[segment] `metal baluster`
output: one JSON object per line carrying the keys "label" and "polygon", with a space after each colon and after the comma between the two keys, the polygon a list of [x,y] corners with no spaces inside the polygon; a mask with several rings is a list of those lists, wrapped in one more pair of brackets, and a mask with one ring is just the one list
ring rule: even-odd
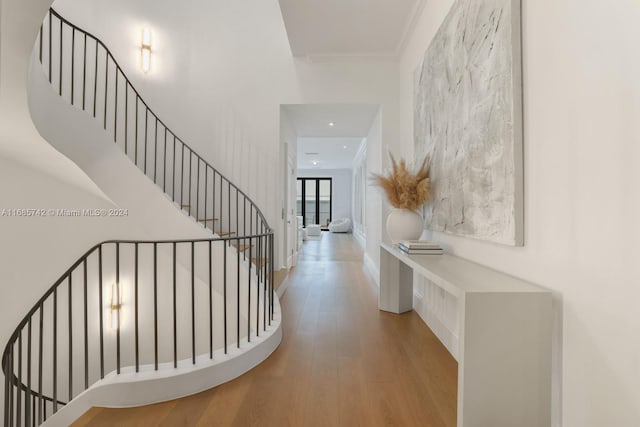
{"label": "metal baluster", "polygon": [[103,126],[105,131],[107,129],[106,124],[107,126],[107,112],[108,98],[107,94],[108,86],[108,72],[109,54],[107,50],[105,48],[105,81],[104,102],[104,122]]}
{"label": "metal baluster", "polygon": [[72,297],[72,272],[70,272],[68,278],[68,332],[69,350],[68,359],[69,363],[68,370],[69,368],[68,377],[69,382],[68,399],[70,402],[73,398],[73,332]]}
{"label": "metal baluster", "polygon": [[251,259],[251,238],[249,238],[249,251],[248,274],[248,288],[247,309],[248,307],[247,314],[247,338],[250,343],[250,326],[251,318],[250,320],[251,315],[250,311],[251,293],[251,268],[252,264]]}
{"label": "metal baluster", "polygon": [[87,33],[84,33],[83,54],[83,80],[82,103],[82,108],[84,112],[86,109],[86,73],[87,51]]}
{"label": "metal baluster", "polygon": [[180,171],[181,175],[180,180],[180,207],[181,211],[183,209],[184,201],[183,197],[184,183],[183,185],[184,177],[184,151],[185,147],[183,142],[181,141],[180,141],[182,145],[181,156],[181,166]]}
{"label": "metal baluster", "polygon": [[189,213],[191,216],[191,203],[192,183],[192,157],[193,153],[191,149],[189,147],[189,172],[188,197]]}
{"label": "metal baluster", "polygon": [[176,137],[177,136],[173,135],[173,145],[172,166],[172,201],[176,202],[175,201],[175,167],[176,147]]}
{"label": "metal baluster", "polygon": [[39,359],[38,363],[39,367],[38,390],[38,424],[42,424],[43,415],[42,412],[42,401],[43,393],[42,395],[43,369],[43,302],[41,302],[39,308]]}
{"label": "metal baluster", "polygon": [[[11,424],[9,418],[9,412],[7,409],[9,406],[10,382],[11,375],[5,375],[5,379],[4,384],[5,382],[4,395],[4,426],[8,426]],[[3,372],[8,374],[9,370],[8,359],[3,360],[3,364],[4,362],[3,368]]]}
{"label": "metal baluster", "polygon": [[177,287],[176,266],[177,268],[176,255],[177,247],[176,242],[173,242],[173,267],[172,271],[173,275],[173,341],[174,363],[174,368],[177,368],[177,306],[176,302],[177,294]]}
{"label": "metal baluster", "polygon": [[59,28],[60,32],[59,41],[59,58],[60,56],[59,65],[59,96],[62,96],[62,90],[63,56],[63,23],[61,19],[60,18],[60,23]]}
{"label": "metal baluster", "polygon": [[71,104],[74,105],[74,92],[75,86],[74,82],[75,70],[75,28],[72,27],[72,36],[71,59]]}
{"label": "metal baluster", "polygon": [[116,352],[117,374],[119,375],[121,372],[121,348],[120,335],[121,323],[120,325],[121,318],[120,314],[121,310],[120,303],[121,299],[120,294],[120,245],[117,241],[115,245],[116,251],[116,301],[113,301],[110,303],[115,304],[119,307],[116,311],[117,320],[116,327]]}
{"label": "metal baluster", "polygon": [[145,104],[145,119],[144,140],[144,174],[147,175],[147,152],[148,152],[147,148],[148,142],[147,143],[148,137],[148,114],[149,110],[147,106]]}
{"label": "metal baluster", "polygon": [[117,143],[117,121],[118,113],[117,115],[118,109],[118,92],[119,72],[119,68],[116,64],[115,66],[115,61],[114,59],[115,71],[115,87],[114,110],[114,143]]}
{"label": "metal baluster", "polygon": [[32,396],[31,382],[32,378],[32,362],[31,358],[32,352],[32,319],[33,315],[30,315],[28,322],[28,332],[27,355],[27,389],[25,395],[25,426],[31,426],[32,422],[31,410]]}
{"label": "metal baluster", "polygon": [[[237,250],[237,268],[236,266],[237,287],[236,291],[237,293],[236,303],[237,307],[236,306],[237,312],[237,324],[236,322],[237,330],[237,348],[240,348],[240,289],[240,252],[241,251]],[[238,238],[236,242],[239,247],[240,241]]]}
{"label": "metal baluster", "polygon": [[195,332],[195,243],[193,240],[191,243],[191,303],[192,325],[192,359],[194,366],[196,362],[196,355]]}
{"label": "metal baluster", "polygon": [[49,68],[48,72],[49,82],[51,85],[52,81],[52,15],[50,12],[49,17],[49,53],[48,57],[49,61],[48,68]]}
{"label": "metal baluster", "polygon": [[[256,276],[256,331],[256,337],[259,337],[259,332],[260,312],[260,284],[257,273]],[[250,241],[250,250],[249,248],[250,254],[249,259],[251,260],[252,256],[251,255],[252,247],[251,242],[251,238]],[[259,269],[256,265],[256,274]]]}
{"label": "metal baluster", "polygon": [[135,354],[136,372],[139,372],[139,244],[135,242],[134,249],[134,293],[135,291],[134,299],[135,333]]}
{"label": "metal baluster", "polygon": [[[238,200],[239,194],[238,189],[234,186],[235,191],[236,195],[236,216],[235,229],[237,234],[235,235],[238,235],[240,231],[239,228],[239,198]],[[239,239],[237,243],[238,245],[238,250],[239,252],[240,245],[240,241]]]}
{"label": "metal baluster", "polygon": [[154,243],[153,246],[154,278],[154,365],[156,372],[158,369],[158,291],[157,287],[158,283],[157,264],[157,243]]}
{"label": "metal baluster", "polygon": [[98,62],[98,41],[96,38],[95,43],[95,56],[94,77],[94,82],[93,103],[93,117],[96,118],[97,96],[97,84]]}
{"label": "metal baluster", "polygon": [[223,296],[224,302],[223,306],[224,324],[224,350],[225,356],[227,353],[227,331],[228,327],[227,320],[227,247],[226,243],[222,240],[223,252]]}
{"label": "metal baluster", "polygon": [[39,60],[42,65],[43,55],[43,25],[42,23],[40,27],[39,38]]}
{"label": "metal baluster", "polygon": [[[208,228],[208,222],[207,211],[208,203],[207,205],[208,195],[208,174],[209,166],[206,162],[205,165],[205,178],[204,199],[204,212],[205,228]],[[213,230],[213,227],[214,219],[212,215],[211,222],[212,228]]]}
{"label": "metal baluster", "polygon": [[31,402],[32,410],[32,425],[35,425],[36,415],[36,401],[37,397],[34,393],[32,396]]}
{"label": "metal baluster", "polygon": [[100,378],[103,379],[104,377],[104,354],[103,319],[103,313],[104,309],[103,302],[103,286],[102,263],[102,244],[98,248],[98,287],[99,309],[99,320],[100,356]]}
{"label": "metal baluster", "polygon": [[[197,166],[197,171],[196,178],[197,176],[196,189],[196,211],[195,216],[197,221],[199,214],[200,216],[199,205],[199,200],[200,178],[200,160],[199,156],[196,156]],[[206,228],[206,217],[204,224]]]}
{"label": "metal baluster", "polygon": [[[263,283],[263,314],[265,331],[266,331],[267,321],[267,282],[268,282],[266,270],[266,263],[265,266],[261,267]],[[263,252],[261,254],[261,258],[264,254],[265,258],[268,250],[269,238],[267,234],[264,239]],[[264,227],[264,223],[261,222],[260,226],[262,235],[265,233]]]}
{"label": "metal baluster", "polygon": [[15,370],[14,357],[14,345],[11,345],[11,349],[9,355],[9,368],[7,371],[10,377],[11,385],[9,392],[9,417],[12,425],[14,418],[14,391],[15,383],[14,374]]}
{"label": "metal baluster", "polygon": [[128,99],[129,87],[129,83],[123,73],[123,75],[125,78],[125,109],[124,142],[124,147],[125,155],[128,155]]}
{"label": "metal baluster", "polygon": [[165,125],[164,130],[164,144],[163,165],[163,193],[167,194],[166,193],[166,164],[167,158],[166,160],[167,154],[167,128]]}
{"label": "metal baluster", "polygon": [[270,254],[268,258],[268,262],[270,267],[270,291],[269,296],[271,312],[270,311],[269,325],[271,324],[271,320],[273,320],[274,310],[274,237],[272,232],[270,235]]}
{"label": "metal baluster", "polygon": [[219,194],[220,202],[219,204],[220,208],[220,222],[219,231],[222,232],[224,222],[224,217],[223,212],[224,214],[223,207],[223,178],[221,174],[220,176],[220,196]]}
{"label": "metal baluster", "polygon": [[157,148],[158,144],[157,139],[158,119],[154,113],[155,120],[154,141],[154,172],[153,179],[154,183],[157,183]]}
{"label": "metal baluster", "polygon": [[139,106],[139,99],[140,99],[138,95],[136,95],[135,116],[135,149],[134,162],[137,167],[138,165],[138,136]]}
{"label": "metal baluster", "polygon": [[214,221],[212,221],[212,232],[215,232],[215,225],[216,211],[215,207],[216,199],[216,170],[212,168],[213,172],[212,183],[212,218],[214,218]]}
{"label": "metal baluster", "polygon": [[53,295],[53,359],[53,408],[54,414],[57,410],[57,405],[58,401],[57,396],[57,338],[57,287],[55,287]]}
{"label": "metal baluster", "polygon": [[83,276],[84,316],[84,366],[85,370],[84,375],[85,386],[85,390],[89,388],[89,371],[88,338],[88,312],[87,277],[87,260],[85,257],[83,260]]}
{"label": "metal baluster", "polygon": [[20,331],[18,337],[18,382],[17,390],[16,411],[17,425],[20,426],[22,419],[21,420],[22,414],[22,331]]}
{"label": "metal baluster", "polygon": [[[210,359],[213,359],[213,291],[212,276],[213,272],[212,261],[212,242],[213,241],[209,240],[208,245],[208,250],[209,272],[209,320],[210,332],[209,330],[210,338]],[[205,205],[205,217],[206,215],[206,203]]]}

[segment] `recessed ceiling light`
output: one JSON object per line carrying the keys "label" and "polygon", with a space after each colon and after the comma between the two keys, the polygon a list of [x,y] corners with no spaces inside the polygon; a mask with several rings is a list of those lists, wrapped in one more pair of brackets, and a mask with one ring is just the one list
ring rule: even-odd
{"label": "recessed ceiling light", "polygon": [[330,122],[327,124],[331,127],[332,127],[336,124],[334,122]]}
{"label": "recessed ceiling light", "polygon": [[312,162],[314,166],[318,164],[318,162],[314,160],[313,162]]}
{"label": "recessed ceiling light", "polygon": [[343,145],[343,149],[347,149],[347,145]]}

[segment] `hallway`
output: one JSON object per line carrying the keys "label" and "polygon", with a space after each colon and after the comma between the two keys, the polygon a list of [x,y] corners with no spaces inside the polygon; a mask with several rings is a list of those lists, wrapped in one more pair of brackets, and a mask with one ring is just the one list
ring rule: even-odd
{"label": "hallway", "polygon": [[397,316],[378,310],[375,284],[363,269],[363,253],[352,235],[323,233],[322,239],[305,241],[296,267],[290,275],[288,289],[281,300],[284,338],[279,348],[264,362],[246,374],[230,382],[196,395],[177,400],[138,408],[122,409],[92,408],[74,426],[246,426],[251,425],[274,426],[456,426],[456,404],[457,363],[414,311]]}

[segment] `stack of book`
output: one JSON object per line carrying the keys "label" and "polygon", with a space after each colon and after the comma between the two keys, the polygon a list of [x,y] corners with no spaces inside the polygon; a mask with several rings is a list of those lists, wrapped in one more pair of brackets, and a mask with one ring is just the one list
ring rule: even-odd
{"label": "stack of book", "polygon": [[404,253],[410,255],[438,255],[444,253],[440,245],[436,243],[424,240],[406,240],[398,243],[398,249]]}

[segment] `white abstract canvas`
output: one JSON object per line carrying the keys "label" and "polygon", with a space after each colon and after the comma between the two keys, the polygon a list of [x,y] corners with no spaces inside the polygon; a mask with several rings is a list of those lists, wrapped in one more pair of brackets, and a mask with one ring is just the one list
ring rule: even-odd
{"label": "white abstract canvas", "polygon": [[522,112],[521,60],[520,51],[520,0],[457,0],[432,41],[415,73],[414,100],[414,134],[417,159],[426,154],[431,157],[432,198],[427,207],[429,229],[511,245],[523,245]]}

